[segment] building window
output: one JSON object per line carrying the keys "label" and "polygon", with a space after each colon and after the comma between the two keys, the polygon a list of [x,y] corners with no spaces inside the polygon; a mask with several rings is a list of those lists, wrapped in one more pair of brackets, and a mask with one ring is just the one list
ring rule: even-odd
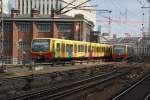
{"label": "building window", "polygon": [[19,26],[20,32],[31,32],[31,23],[25,22],[27,23],[21,22],[23,23],[19,23]]}
{"label": "building window", "polygon": [[51,0],[51,10],[54,9],[53,4],[53,0]]}
{"label": "building window", "polygon": [[12,27],[11,29],[11,23],[4,23],[4,27],[3,28],[4,32],[11,32]]}
{"label": "building window", "polygon": [[51,24],[49,23],[39,23],[37,24],[39,32],[50,32],[50,28]]}
{"label": "building window", "polygon": [[47,13],[48,15],[50,11],[49,10],[49,5],[47,3]]}
{"label": "building window", "polygon": [[56,0],[55,7],[56,7],[56,11],[58,11],[58,0]]}
{"label": "building window", "polygon": [[71,32],[71,24],[69,23],[59,23],[58,26],[58,31],[61,32]]}
{"label": "building window", "polygon": [[28,1],[26,1],[26,11],[28,15]]}
{"label": "building window", "polygon": [[18,49],[21,50],[29,50],[30,48],[30,43],[26,42],[22,41],[24,42],[19,42],[18,45]]}
{"label": "building window", "polygon": [[10,45],[11,47],[10,42],[10,41],[5,40],[3,44],[4,50],[10,50]]}
{"label": "building window", "polygon": [[18,0],[18,9],[20,9],[20,0]]}
{"label": "building window", "polygon": [[45,5],[43,3],[43,16],[45,13]]}
{"label": "building window", "polygon": [[22,14],[24,14],[24,0],[22,3]]}
{"label": "building window", "polygon": [[32,0],[30,2],[31,7],[30,5],[32,11]]}

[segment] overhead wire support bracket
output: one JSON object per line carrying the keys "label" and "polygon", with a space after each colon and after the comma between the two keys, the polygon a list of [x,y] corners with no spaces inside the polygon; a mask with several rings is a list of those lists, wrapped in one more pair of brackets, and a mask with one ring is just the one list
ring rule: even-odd
{"label": "overhead wire support bracket", "polygon": [[74,7],[72,7],[72,8],[61,13],[62,14],[64,14],[68,12],[81,6],[90,1],[92,0],[88,0]]}

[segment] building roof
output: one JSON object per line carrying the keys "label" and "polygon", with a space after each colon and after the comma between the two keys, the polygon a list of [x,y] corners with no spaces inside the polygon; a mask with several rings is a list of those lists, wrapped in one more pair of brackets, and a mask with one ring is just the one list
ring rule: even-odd
{"label": "building roof", "polygon": [[31,15],[18,15],[13,18],[12,19],[11,15],[7,14],[3,14],[4,20],[8,21],[12,20],[21,21],[34,21],[32,20],[37,21],[61,21],[68,22],[79,21],[83,21],[87,23],[92,26],[94,26],[94,24],[90,21],[86,20],[83,16],[83,18],[74,17],[66,15],[58,15],[54,17],[54,18],[49,15],[38,15],[35,17],[31,17]]}

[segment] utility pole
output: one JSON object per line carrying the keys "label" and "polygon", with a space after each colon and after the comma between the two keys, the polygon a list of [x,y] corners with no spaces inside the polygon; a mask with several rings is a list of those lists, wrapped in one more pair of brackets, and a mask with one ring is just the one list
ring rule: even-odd
{"label": "utility pole", "polygon": [[1,23],[0,30],[0,48],[1,46],[0,51],[0,58],[1,62],[0,73],[4,72],[4,64],[3,66],[4,60],[4,38],[3,25],[3,0],[0,1],[1,2],[0,9],[0,16],[1,14],[0,23]]}
{"label": "utility pole", "polygon": [[109,35],[111,39],[111,24],[112,22],[110,16],[109,17],[108,25],[109,31]]}
{"label": "utility pole", "polygon": [[150,36],[150,0],[149,1],[149,23],[148,32],[148,36]]}
{"label": "utility pole", "polygon": [[[150,37],[150,4],[150,0],[147,0],[147,1],[149,4],[149,6],[148,7],[144,7],[144,6],[140,8],[148,8],[149,18],[149,22],[148,31],[148,35],[146,36]],[[143,42],[144,40],[143,45],[143,50],[144,54],[147,54],[147,50],[145,50],[145,46],[147,49],[146,41],[147,37],[144,36]]]}
{"label": "utility pole", "polygon": [[141,8],[148,8],[149,10],[148,9],[149,17],[149,21],[148,32],[148,36],[150,36],[150,0],[147,0],[147,1],[149,4],[149,6],[147,7],[142,6]]}

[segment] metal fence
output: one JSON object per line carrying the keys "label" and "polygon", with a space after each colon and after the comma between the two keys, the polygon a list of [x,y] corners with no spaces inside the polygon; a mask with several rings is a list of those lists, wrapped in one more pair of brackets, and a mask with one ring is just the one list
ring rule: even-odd
{"label": "metal fence", "polygon": [[11,56],[5,56],[1,59],[0,60],[0,65],[5,64],[29,64],[30,63],[30,59],[16,59]]}

